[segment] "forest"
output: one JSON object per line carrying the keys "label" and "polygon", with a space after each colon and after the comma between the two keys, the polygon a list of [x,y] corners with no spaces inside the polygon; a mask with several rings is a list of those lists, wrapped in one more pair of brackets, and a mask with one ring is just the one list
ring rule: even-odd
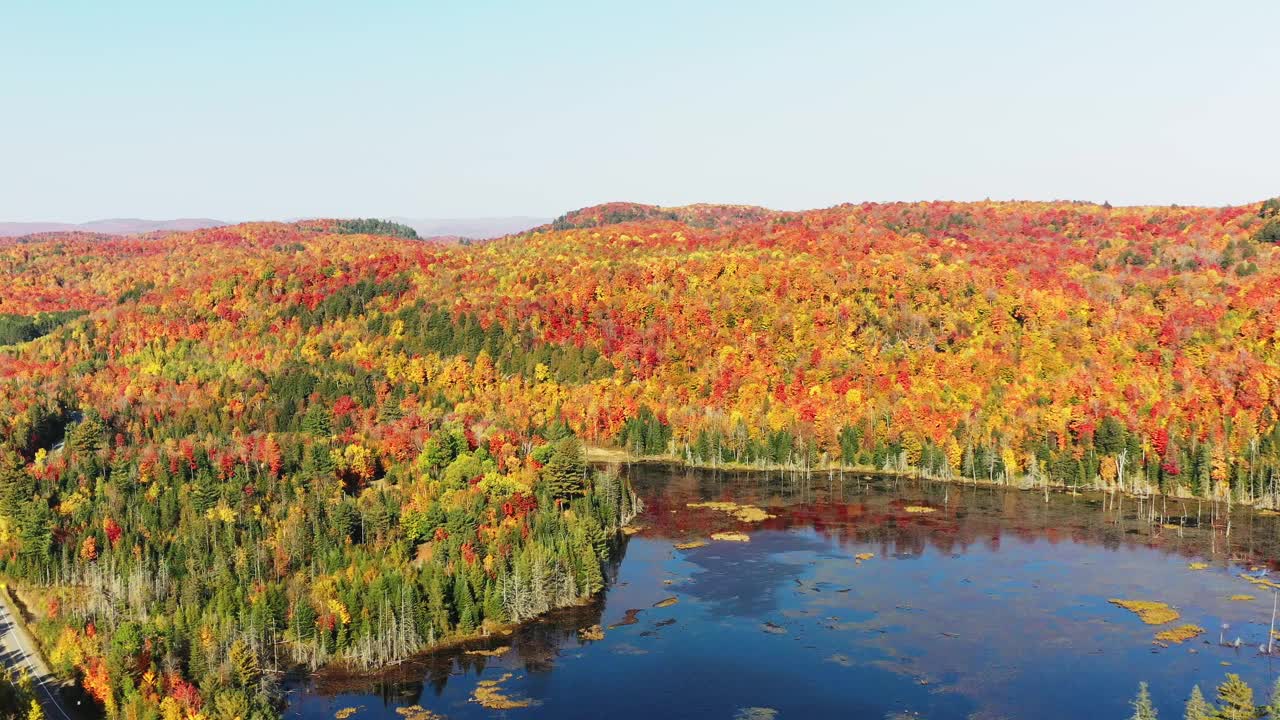
{"label": "forest", "polygon": [[[516,623],[600,592],[638,504],[624,480],[585,461],[593,447],[714,466],[864,469],[951,480],[1204,498],[1280,506],[1280,248],[1280,200],[1246,206],[1195,208],[1023,202],[865,204],[794,213],[739,206],[668,208],[619,203],[576,211],[528,233],[465,246],[424,242],[393,224],[363,219],[257,223],[137,237],[65,234],[1,240],[0,244],[0,574],[20,588],[44,653],[60,676],[74,677],[111,719],[275,718],[280,672],[333,664],[371,668]],[[0,698],[25,698],[15,677]],[[4,714],[27,716],[12,699]]]}

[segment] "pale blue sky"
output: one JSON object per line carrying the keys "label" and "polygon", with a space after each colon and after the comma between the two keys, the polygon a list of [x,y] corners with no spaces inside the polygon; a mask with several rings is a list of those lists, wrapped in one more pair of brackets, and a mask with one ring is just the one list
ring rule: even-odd
{"label": "pale blue sky", "polygon": [[814,2],[379,2],[0,0],[0,220],[83,220],[113,216],[207,216],[230,220],[324,215],[435,216],[548,215],[612,199],[657,203],[740,202],[795,209],[869,200],[1056,198],[1135,203],[1227,204],[1248,202],[1280,193],[1280,2],[954,1]]}

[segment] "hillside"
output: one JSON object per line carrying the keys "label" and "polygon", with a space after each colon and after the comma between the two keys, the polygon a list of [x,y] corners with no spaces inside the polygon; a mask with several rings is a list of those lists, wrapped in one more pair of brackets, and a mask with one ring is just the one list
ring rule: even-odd
{"label": "hillside", "polygon": [[567,213],[554,220],[547,226],[536,228],[542,230],[560,230],[588,228],[619,224],[625,222],[667,220],[705,229],[749,225],[780,216],[778,212],[754,206],[714,204],[697,204],[684,206],[666,207],[625,202],[613,202],[581,209]]}
{"label": "hillside", "polygon": [[[797,214],[714,204],[673,209],[618,203],[577,211],[530,232],[471,246],[360,233],[351,220],[244,224],[141,239],[76,235],[0,243],[0,310],[14,329],[0,355],[0,563],[12,577],[62,577],[84,592],[55,594],[43,638],[63,672],[76,671],[107,707],[160,702],[131,684],[152,660],[168,670],[152,684],[197,709],[202,692],[264,704],[251,688],[277,639],[292,662],[371,664],[580,599],[599,589],[610,543],[632,510],[627,490],[614,477],[586,474],[575,441],[711,464],[872,467],[931,476],[1226,498],[1275,505],[1280,464],[1280,261],[1276,204],[1221,208],[1117,208],[1079,203],[939,203],[848,205]],[[137,608],[161,608],[181,597],[186,611],[165,624],[109,603],[112,588],[138,585]],[[86,627],[109,627],[138,642],[106,643]]]}
{"label": "hillside", "polygon": [[160,231],[186,231],[226,225],[226,222],[205,218],[181,218],[170,220],[149,220],[133,218],[113,218],[80,223],[38,222],[0,222],[0,237],[12,237],[63,232],[80,232],[119,235],[132,235]]}

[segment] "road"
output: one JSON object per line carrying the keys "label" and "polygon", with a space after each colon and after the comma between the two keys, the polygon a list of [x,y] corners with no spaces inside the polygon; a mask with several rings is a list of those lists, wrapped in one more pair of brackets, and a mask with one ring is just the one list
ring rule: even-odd
{"label": "road", "polygon": [[10,668],[16,679],[24,670],[29,673],[35,685],[37,698],[41,704],[46,720],[72,720],[73,714],[64,709],[54,679],[40,656],[34,650],[33,641],[15,621],[13,615],[15,611],[10,604],[7,589],[0,589],[0,661]]}

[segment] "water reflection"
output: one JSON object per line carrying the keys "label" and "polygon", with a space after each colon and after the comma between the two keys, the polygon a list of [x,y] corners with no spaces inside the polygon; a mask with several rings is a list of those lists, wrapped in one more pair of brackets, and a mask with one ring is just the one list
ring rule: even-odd
{"label": "water reflection", "polygon": [[[1229,668],[1261,690],[1270,689],[1271,662],[1252,651],[1218,647],[1216,629],[1225,621],[1252,646],[1265,637],[1270,598],[1236,576],[1249,566],[1275,567],[1280,540],[1276,519],[1180,500],[1145,501],[1090,495],[1071,496],[858,476],[707,472],[650,465],[623,468],[647,506],[639,533],[627,539],[605,596],[588,605],[558,611],[507,636],[420,658],[370,679],[329,672],[294,686],[288,714],[311,719],[330,717],[341,707],[359,707],[359,717],[397,718],[396,708],[417,704],[455,719],[491,715],[467,699],[477,681],[514,672],[509,687],[538,705],[508,712],[509,717],[729,717],[746,707],[774,708],[783,717],[878,717],[913,711],[935,718],[1019,717],[1034,707],[1038,716],[1071,718],[1088,713],[1122,717],[1139,678],[1148,681],[1162,713],[1180,715],[1180,703],[1193,683],[1211,687]],[[1214,637],[1165,648],[1152,644],[1154,629],[1106,601],[1113,597],[1164,599]],[[755,505],[774,515],[759,522],[742,522],[723,510],[687,506],[709,500]],[[673,547],[726,531],[747,532],[750,542],[713,542],[681,550]],[[578,630],[596,625],[607,629],[602,641],[584,641]],[[1258,596],[1254,603],[1228,600],[1239,592]],[[1212,567],[1196,572],[1187,563],[1203,559]],[[507,647],[501,655],[478,654]]]}
{"label": "water reflection", "polygon": [[[1110,549],[1141,546],[1191,557],[1210,557],[1223,562],[1276,564],[1280,530],[1275,518],[1262,517],[1238,506],[1228,515],[1224,506],[1193,500],[1160,498],[1145,500],[1096,494],[1035,493],[1001,488],[833,473],[810,474],[711,471],[647,464],[626,466],[624,471],[652,508],[644,520],[651,536],[667,538],[694,536],[732,525],[713,512],[686,509],[687,503],[705,500],[727,500],[770,507],[778,516],[755,526],[762,529],[812,528],[817,534],[846,546],[878,543],[893,555],[920,555],[928,546],[944,553],[960,553],[978,544],[997,552],[1003,536],[1022,540],[1095,544]],[[904,511],[914,504],[938,508],[936,513],[915,514]]]}

